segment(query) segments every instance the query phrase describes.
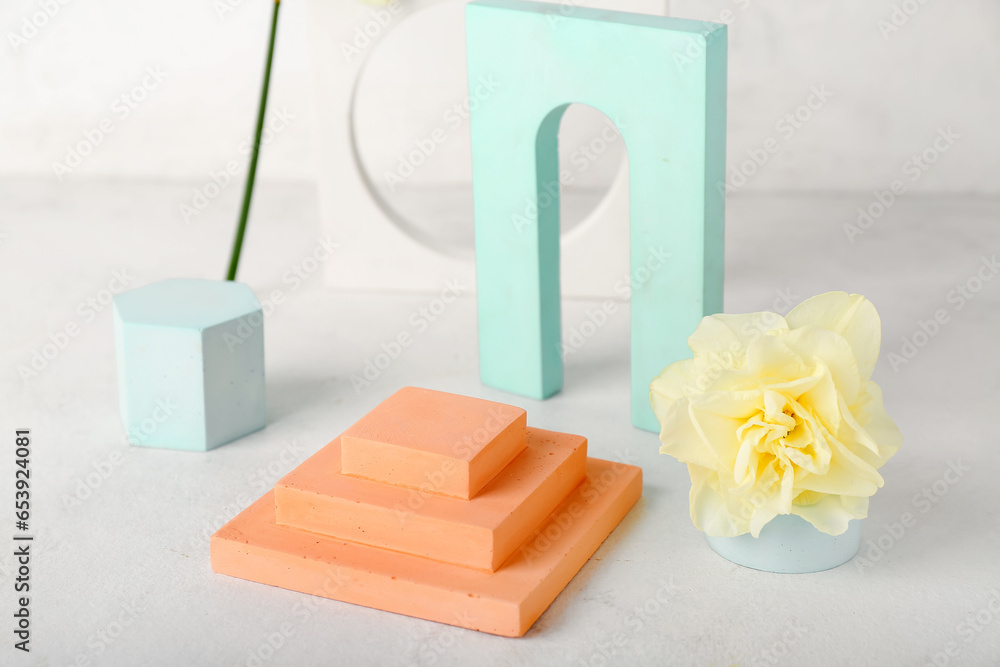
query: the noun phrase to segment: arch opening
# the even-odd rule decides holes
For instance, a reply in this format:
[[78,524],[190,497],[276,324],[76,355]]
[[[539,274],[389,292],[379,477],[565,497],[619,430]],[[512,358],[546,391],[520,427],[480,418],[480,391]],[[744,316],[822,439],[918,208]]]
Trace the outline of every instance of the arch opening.
[[[473,259],[474,251],[471,151],[468,134],[469,117],[481,105],[492,105],[503,88],[469,86],[463,43],[447,37],[463,30],[465,0],[443,0],[415,11],[404,21],[392,24],[367,54],[352,93],[350,118],[353,156],[363,183],[375,204],[396,227],[423,245],[453,258]],[[567,137],[561,160],[581,167],[563,197],[562,233],[567,235],[587,222],[601,205],[615,178],[614,160],[621,159],[613,144],[605,148],[602,158],[585,165],[593,149],[582,142],[602,130],[604,115],[586,105],[570,105],[561,130]]]
[[[624,137],[612,118],[593,106],[581,103],[558,105],[540,124],[536,138],[537,204],[539,229],[560,229],[560,238],[554,253],[556,270],[544,272],[548,279],[559,278],[558,303],[542,304],[559,310],[560,334],[554,348],[565,369],[576,375],[590,375],[595,364],[608,370],[624,359],[627,370],[629,353],[627,303],[634,276],[629,267],[609,285],[600,284],[592,293],[569,295],[562,288],[567,274],[608,262],[608,255],[621,253],[627,268],[629,252],[627,240],[611,237],[613,247],[592,244],[574,247],[574,235],[592,226],[615,226],[607,231],[619,236],[629,228],[629,159]],[[610,335],[620,338],[621,344],[610,347],[612,359],[594,357],[593,348],[583,353],[595,339]],[[628,373],[622,375],[623,389],[628,387]],[[606,295],[612,289],[615,299],[609,300]],[[579,362],[587,358],[586,369]]]

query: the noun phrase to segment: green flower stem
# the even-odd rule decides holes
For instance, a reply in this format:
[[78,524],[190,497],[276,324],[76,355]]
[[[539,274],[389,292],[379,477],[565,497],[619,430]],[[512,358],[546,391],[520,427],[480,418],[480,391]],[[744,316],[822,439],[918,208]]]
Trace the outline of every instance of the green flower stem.
[[250,208],[262,135],[266,109],[276,36],[280,4],[280,0],[275,0],[272,18],[268,51],[257,119],[256,130],[238,226],[233,247],[228,271],[227,280],[231,281],[235,280],[237,271]]

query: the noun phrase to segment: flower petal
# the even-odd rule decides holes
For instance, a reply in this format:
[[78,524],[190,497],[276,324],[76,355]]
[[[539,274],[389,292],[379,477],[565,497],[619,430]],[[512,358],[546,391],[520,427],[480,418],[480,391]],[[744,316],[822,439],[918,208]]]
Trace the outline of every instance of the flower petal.
[[697,383],[701,373],[699,368],[700,364],[693,359],[683,359],[668,366],[650,383],[651,403],[655,413],[659,414],[659,408],[665,409],[667,402],[682,398],[692,393],[692,389],[697,389]]
[[740,419],[747,419],[760,410],[763,402],[763,393],[758,387],[751,390],[735,390],[729,391],[715,390],[691,397],[690,401],[698,410],[709,412],[725,417]]
[[808,505],[793,505],[791,513],[801,517],[811,523],[814,527],[823,532],[834,536],[843,534],[848,529],[850,519],[864,519],[868,513],[869,501],[867,497],[857,497],[830,495],[823,495],[818,502]]
[[745,314],[718,314],[704,317],[687,341],[689,346],[696,357],[702,357],[725,368],[743,367],[747,346],[753,341],[771,331],[787,330],[788,326],[783,317],[771,311]]
[[838,333],[848,341],[853,350],[861,378],[866,381],[870,378],[878,358],[881,339],[881,330],[880,319],[874,305],[863,296],[844,292],[828,292],[808,299],[797,306],[785,317],[790,329],[798,329],[808,325],[814,325]]
[[774,494],[767,497],[764,501],[755,508],[749,522],[749,531],[754,538],[759,537],[760,532],[764,526],[776,516],[782,513],[782,496],[779,494]]
[[863,427],[856,420],[846,402],[842,396],[838,396],[844,424],[850,430],[854,437],[854,441],[867,449],[878,456],[879,449],[877,444]]
[[748,531],[736,523],[719,492],[718,473],[712,470],[693,465],[688,465],[692,485],[689,496],[690,509],[692,522],[700,530],[711,536],[728,537],[735,537]]
[[787,335],[767,335],[758,338],[750,343],[747,348],[747,368],[761,381],[784,381],[810,375],[811,371],[799,353],[788,346],[785,341]]
[[849,404],[857,400],[860,393],[863,381],[851,346],[845,338],[837,333],[811,325],[807,325],[792,331],[783,337],[786,344],[815,366],[825,366],[832,378],[837,391],[842,394]]
[[835,434],[839,431],[843,417],[841,413],[842,398],[837,391],[828,368],[823,364],[818,364],[819,377],[813,386],[795,398],[800,405],[822,423],[830,432]]
[[865,387],[865,391],[858,403],[852,406],[851,410],[857,421],[877,444],[880,456],[883,457],[883,462],[893,455],[903,443],[903,437],[898,427],[885,411],[881,387],[870,380]]
[[796,489],[839,495],[872,496],[885,481],[875,468],[853,453],[837,440],[830,437],[828,441],[832,450],[832,454],[828,468],[823,475],[804,474],[796,482]]
[[717,462],[716,469],[730,471],[734,470],[739,444],[737,432],[744,421],[738,418],[733,418],[698,409],[695,405],[689,404],[689,414],[691,422],[698,433],[705,448],[713,453]]
[[690,403],[686,398],[672,402],[662,415],[658,415],[661,425],[660,439],[661,443],[660,453],[667,454],[685,463],[693,464],[712,469],[719,469],[722,464],[714,454],[714,450],[705,446],[700,432],[693,423],[690,414]]

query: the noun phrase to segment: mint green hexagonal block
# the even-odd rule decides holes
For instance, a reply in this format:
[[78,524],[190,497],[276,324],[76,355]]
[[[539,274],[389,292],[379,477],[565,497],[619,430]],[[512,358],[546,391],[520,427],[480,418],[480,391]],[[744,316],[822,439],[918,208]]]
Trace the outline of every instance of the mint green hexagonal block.
[[133,445],[204,452],[265,427],[265,392],[263,314],[260,304],[248,286],[235,282],[189,279],[169,279],[115,296],[114,313],[121,417]]
[[[648,384],[666,365],[690,355],[685,341],[702,317],[722,310],[726,107],[726,27],[720,24],[561,5],[502,0],[479,0],[466,5],[469,81],[491,80],[496,90],[471,113],[481,378],[485,384],[534,398],[547,398],[562,388],[559,268],[559,197],[539,197],[561,181],[557,145],[561,116],[571,102],[594,106],[615,122],[624,137],[630,160],[630,237],[633,286],[631,297],[632,421],[639,428],[660,431],[648,399]],[[638,270],[654,255],[669,253],[669,261],[641,281]]]

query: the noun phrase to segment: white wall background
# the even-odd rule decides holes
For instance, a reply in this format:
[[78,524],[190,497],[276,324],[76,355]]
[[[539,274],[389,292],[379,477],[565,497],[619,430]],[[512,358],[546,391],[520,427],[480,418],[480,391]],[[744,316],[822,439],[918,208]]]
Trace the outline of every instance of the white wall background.
[[[906,160],[931,145],[939,128],[951,127],[961,138],[910,188],[916,192],[1000,193],[1000,84],[1000,1],[975,0],[953,3],[931,0],[827,0],[804,3],[787,0],[673,0],[668,11],[676,16],[725,21],[730,25],[729,163],[736,167],[769,137],[776,137],[780,148],[740,189],[747,192],[848,191],[882,189],[901,174]],[[55,178],[53,163],[65,162],[69,149],[108,118],[113,130],[66,178],[105,177],[201,181],[241,155],[240,146],[251,134],[272,0],[174,0],[167,2],[56,0],[4,0],[0,9],[0,176],[35,175]],[[439,124],[442,111],[464,95],[462,0],[444,0],[383,34],[359,89],[357,130],[364,161],[376,178],[421,134]],[[315,117],[306,30],[308,16],[304,0],[284,0],[272,92],[271,113],[285,109],[294,119],[268,144],[261,168],[262,179],[316,179]],[[462,132],[414,177],[413,184],[466,184],[470,176],[466,138]],[[833,96],[790,136],[780,134],[775,123],[805,102],[813,86],[824,86]],[[117,101],[141,83],[150,66],[167,74],[126,117]],[[611,151],[581,182],[601,187],[618,167],[621,154]],[[567,147],[601,121],[586,117],[566,130]],[[878,23],[895,18],[898,29],[887,33]]]
[[[49,0],[5,0],[0,11],[0,30],[3,36],[0,66],[0,174],[53,174],[52,162],[64,160],[68,148],[106,117],[114,119],[115,130],[72,175],[204,180],[209,170],[222,168],[228,160],[239,157],[238,147],[252,132],[272,4],[267,0],[178,0],[158,2],[62,0],[57,13],[24,44],[12,47],[10,33],[18,35]],[[273,82],[272,110],[287,108],[297,119],[272,142],[262,166],[264,176],[298,179],[313,179],[316,169],[311,145],[312,107],[303,4],[294,0],[285,3]],[[116,100],[142,81],[146,67],[160,67],[168,76],[126,119],[111,111]]]

